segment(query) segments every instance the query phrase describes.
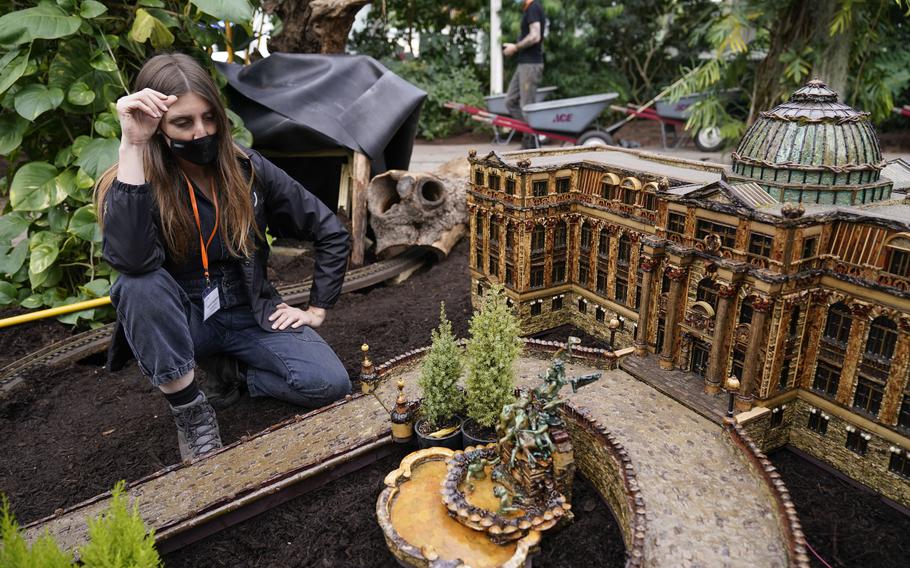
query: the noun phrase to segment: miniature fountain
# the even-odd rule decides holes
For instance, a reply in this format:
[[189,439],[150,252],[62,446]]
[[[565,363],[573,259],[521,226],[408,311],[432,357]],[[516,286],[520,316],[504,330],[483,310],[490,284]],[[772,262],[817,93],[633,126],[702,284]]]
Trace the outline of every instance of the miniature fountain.
[[564,400],[558,397],[563,386],[570,385],[573,391],[600,378],[600,372],[567,379],[564,363],[580,340],[571,337],[566,347],[557,352],[548,371],[540,375],[541,382],[536,388],[522,390],[514,402],[503,407],[497,427],[498,442],[480,447],[469,447],[464,451],[454,451],[444,448],[430,448],[409,454],[385,479],[386,487],[377,501],[377,515],[390,549],[402,565],[426,567],[469,566],[473,568],[530,566],[530,556],[539,544],[543,532],[572,519],[571,497],[575,468],[572,444],[559,410]]

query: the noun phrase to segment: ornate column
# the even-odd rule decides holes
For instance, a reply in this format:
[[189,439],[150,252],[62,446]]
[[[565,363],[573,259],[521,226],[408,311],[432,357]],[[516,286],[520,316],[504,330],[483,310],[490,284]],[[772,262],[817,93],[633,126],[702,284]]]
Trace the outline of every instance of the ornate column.
[[733,305],[738,289],[738,284],[718,284],[718,305],[715,318],[715,326],[711,349],[705,381],[705,393],[714,394],[719,392],[724,381],[730,347],[730,325],[733,319]]
[[635,348],[635,355],[641,357],[646,357],[648,354],[648,343],[649,327],[651,316],[651,291],[653,279],[653,271],[658,263],[655,259],[645,256],[641,256],[640,267],[642,275],[641,288],[642,291],[637,332],[637,337],[634,344]]
[[795,384],[803,389],[809,390],[813,382],[817,360],[818,351],[822,333],[826,324],[828,304],[828,295],[822,292],[811,294],[806,315],[806,323],[803,330],[804,335],[808,334],[805,351],[800,354],[797,379]]
[[507,259],[509,252],[506,248],[506,242],[507,234],[510,229],[511,223],[511,219],[505,216],[500,214],[498,219],[499,225],[499,246],[498,269],[498,281],[504,285],[505,283],[505,272]]
[[477,235],[477,225],[481,222],[478,209],[475,205],[469,205],[469,210],[470,214],[469,221],[469,267],[475,269],[476,269],[475,251]]
[[636,295],[636,290],[638,283],[638,272],[634,268],[639,266],[640,254],[640,248],[638,244],[640,237],[638,233],[629,233],[630,247],[629,272],[627,286],[627,294],[624,304],[630,307],[634,307],[634,303]]
[[618,257],[619,241],[622,235],[620,231],[614,226],[609,226],[603,230],[606,230],[610,236],[609,241],[609,257],[607,275],[606,291],[605,293],[607,298],[612,301],[615,299],[616,275],[618,263]]
[[759,383],[763,360],[762,356],[767,336],[767,318],[773,307],[773,300],[756,296],[752,303],[753,311],[752,321],[750,325],[750,336],[746,351],[741,386],[736,399],[736,409],[740,411],[746,411],[752,408],[754,400],[754,391]]
[[910,318],[901,318],[898,322],[898,327],[900,331],[892,359],[878,420],[887,425],[896,425],[899,407],[908,378],[908,366],[910,366]]
[[868,315],[872,306],[862,303],[854,303],[851,307],[853,318],[849,337],[845,351],[844,360],[836,397],[838,403],[849,407],[852,401],[857,369],[863,353],[863,349],[870,323]]
[[677,323],[681,305],[684,301],[688,272],[687,268],[667,266],[666,273],[670,281],[670,289],[668,295],[665,323],[665,336],[659,362],[662,369],[670,370],[674,368],[674,356],[675,346],[678,336]]
[[544,268],[544,288],[548,288],[552,286],[552,272],[554,252],[555,234],[555,227],[558,221],[558,219],[548,218],[545,223],[545,245]]
[[479,214],[482,215],[483,221],[481,225],[482,233],[482,256],[479,263],[478,262],[477,270],[483,274],[488,274],[488,262],[490,249],[489,236],[489,232],[492,216],[492,212],[488,210],[484,210]]

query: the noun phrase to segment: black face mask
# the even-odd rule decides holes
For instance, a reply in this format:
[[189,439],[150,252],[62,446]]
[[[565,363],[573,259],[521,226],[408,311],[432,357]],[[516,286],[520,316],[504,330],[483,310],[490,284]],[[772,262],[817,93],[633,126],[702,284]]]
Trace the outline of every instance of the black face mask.
[[170,146],[173,153],[178,157],[198,165],[207,165],[213,162],[217,158],[218,152],[218,135],[215,134],[188,141],[181,141],[170,139]]

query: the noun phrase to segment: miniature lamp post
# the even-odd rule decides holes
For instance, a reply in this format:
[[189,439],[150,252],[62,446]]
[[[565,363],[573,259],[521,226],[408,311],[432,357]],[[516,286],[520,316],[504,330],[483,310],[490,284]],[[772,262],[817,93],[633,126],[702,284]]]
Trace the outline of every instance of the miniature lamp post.
[[375,385],[377,380],[377,376],[374,370],[373,364],[368,355],[369,348],[368,344],[364,343],[361,348],[363,355],[363,359],[360,378],[361,378],[361,390],[363,394],[369,394],[375,389]]
[[736,394],[740,387],[740,380],[734,375],[730,375],[725,382],[725,387],[728,393],[729,397],[728,407],[726,415],[727,419],[733,420],[734,412],[734,402]]
[[621,322],[616,318],[612,318],[607,324],[610,331],[610,350],[615,352],[615,347],[614,342],[616,331],[620,328]]

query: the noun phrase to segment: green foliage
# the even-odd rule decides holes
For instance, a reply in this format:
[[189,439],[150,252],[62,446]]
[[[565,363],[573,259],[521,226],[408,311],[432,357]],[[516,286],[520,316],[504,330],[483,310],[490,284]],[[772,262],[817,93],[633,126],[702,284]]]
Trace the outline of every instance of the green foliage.
[[86,567],[109,568],[156,568],[162,565],[154,544],[154,532],[148,532],[139,514],[135,502],[131,510],[127,508],[127,498],[124,494],[124,482],[120,480],[112,492],[111,505],[105,514],[96,519],[88,521],[89,542],[79,549],[80,560]]
[[484,90],[472,67],[451,67],[431,61],[419,59],[402,62],[391,62],[387,65],[395,73],[427,92],[427,98],[423,105],[419,122],[419,136],[428,140],[445,137],[464,132],[470,129],[472,122],[467,114],[454,112],[442,106],[449,101],[456,101],[483,107],[484,102],[482,96]]
[[462,394],[457,384],[463,371],[462,352],[453,334],[451,323],[446,317],[444,302],[440,304],[440,324],[431,334],[432,342],[429,350],[422,363],[419,384],[423,392],[421,411],[433,429],[437,429],[462,409]]
[[[25,308],[52,307],[106,295],[117,273],[101,260],[101,235],[91,200],[94,180],[118,159],[120,129],[114,104],[122,96],[145,60],[161,48],[192,54],[215,73],[209,57],[213,44],[227,45],[220,19],[235,21],[235,37],[251,37],[252,5],[246,0],[209,0],[183,1],[143,0],[137,3],[102,3],[95,0],[70,0],[15,2],[0,2],[0,88],[0,158],[5,158],[8,170],[0,180],[0,196],[8,197],[0,219],[0,305],[18,305]],[[67,323],[87,320],[92,323],[114,317],[112,308],[97,308],[58,318]],[[241,143],[252,143],[238,116],[232,114],[233,133]]]
[[0,533],[2,533],[2,545],[0,545],[0,566],[12,568],[69,568],[73,566],[72,558],[61,551],[54,540],[46,533],[37,539],[30,548],[21,533],[18,525],[10,510],[8,501],[4,494],[0,511]]
[[520,352],[519,329],[518,322],[506,300],[505,292],[501,285],[495,285],[488,290],[483,298],[480,310],[472,318],[470,324],[470,338],[467,349],[466,405],[468,416],[484,427],[494,426],[503,406],[514,400],[515,377],[513,365]]

